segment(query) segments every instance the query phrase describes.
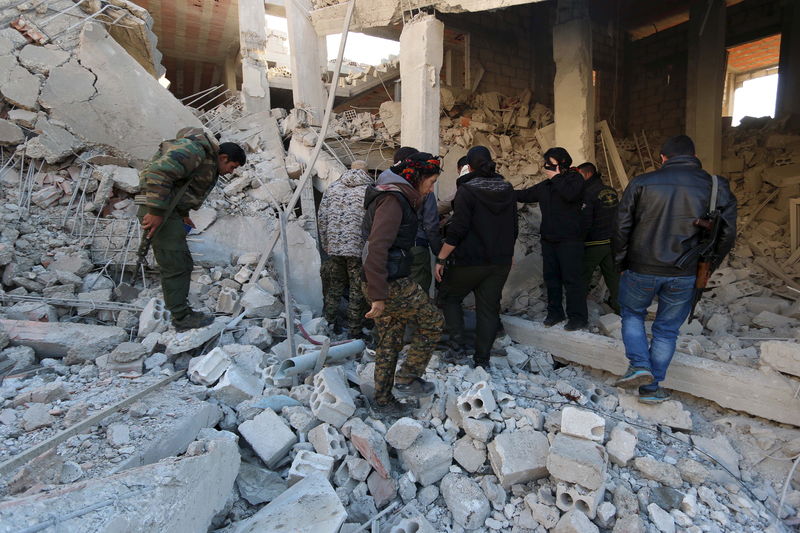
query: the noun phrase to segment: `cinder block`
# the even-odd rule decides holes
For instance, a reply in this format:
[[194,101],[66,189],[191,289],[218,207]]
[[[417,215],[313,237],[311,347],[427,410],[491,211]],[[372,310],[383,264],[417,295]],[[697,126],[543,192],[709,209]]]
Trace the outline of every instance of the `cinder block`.
[[562,433],[581,438],[602,443],[604,439],[605,423],[605,419],[594,412],[576,408],[571,406],[567,406],[562,410],[561,427]]
[[357,481],[366,481],[372,469],[371,465],[365,460],[363,458],[351,455],[346,458],[344,462],[345,463],[350,477]]
[[407,417],[403,417],[396,421],[389,429],[386,434],[385,439],[389,445],[398,450],[402,450],[408,448],[416,439],[423,430],[422,424],[418,421]]
[[267,408],[260,414],[251,420],[245,421],[237,427],[240,433],[269,468],[273,468],[285,457],[289,450],[297,441],[297,437],[280,417],[271,409]]
[[559,480],[578,484],[592,490],[597,490],[603,485],[607,466],[607,455],[603,446],[594,442],[559,433],[555,438],[547,456],[546,466],[551,475]]
[[223,287],[218,296],[215,310],[217,313],[228,314],[232,313],[238,300],[238,293],[235,289],[228,287]]
[[319,473],[323,475],[325,479],[329,479],[334,465],[334,458],[305,450],[300,450],[295,457],[289,470],[287,480],[288,486],[291,486],[313,473]]
[[367,480],[370,495],[372,496],[377,508],[380,509],[394,499],[397,495],[397,483],[391,477],[387,479],[380,476],[378,472],[374,471],[369,476]]
[[418,516],[401,520],[397,525],[391,528],[390,533],[436,533],[436,530],[424,516],[420,515]]
[[453,451],[451,446],[441,440],[433,430],[424,429],[420,435],[411,446],[399,452],[399,456],[405,465],[407,470],[411,471],[418,483],[423,486],[427,486],[437,482],[449,472],[453,457]]
[[210,386],[216,383],[222,375],[231,365],[231,358],[222,348],[216,347],[208,353],[190,360],[187,372],[190,380],[200,385]]
[[546,465],[550,446],[547,438],[544,433],[533,430],[520,430],[518,431],[500,433],[488,446],[488,452],[490,463],[495,474],[503,487],[507,490],[514,484],[527,482],[547,476],[548,472]]
[[354,418],[348,422],[347,426],[349,430],[350,440],[355,447],[368,463],[384,478],[388,478],[391,470],[387,446],[383,436],[374,429],[366,424],[360,418]]
[[566,513],[574,508],[582,512],[590,519],[594,519],[596,515],[598,506],[602,503],[606,487],[602,486],[596,490],[591,490],[576,484],[559,481],[556,487],[556,506]]
[[482,418],[495,410],[497,406],[490,387],[486,381],[481,381],[473,385],[470,389],[458,396],[457,405],[459,410],[463,418]]
[[166,330],[169,325],[171,318],[171,313],[166,308],[163,300],[156,298],[152,298],[146,305],[142,311],[139,318],[139,325],[137,335],[140,337],[144,337],[153,332],[162,332]]
[[345,456],[348,452],[346,442],[343,436],[334,427],[326,423],[324,423],[317,426],[308,432],[308,439],[312,444],[317,453],[329,456],[337,460]]
[[355,404],[350,394],[344,377],[338,367],[326,367],[313,378],[315,389],[310,398],[312,413],[320,420],[339,428],[355,413]]

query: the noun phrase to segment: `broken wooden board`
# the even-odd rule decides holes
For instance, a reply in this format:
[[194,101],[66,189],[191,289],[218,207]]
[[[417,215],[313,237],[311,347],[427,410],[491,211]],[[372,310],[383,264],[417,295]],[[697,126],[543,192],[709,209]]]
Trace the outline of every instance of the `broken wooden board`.
[[[663,387],[710,400],[721,406],[779,422],[800,426],[800,399],[795,398],[796,382],[773,371],[763,369],[759,370],[676,352]],[[560,328],[546,328],[538,323],[516,317],[501,316],[505,332],[516,342],[549,352],[555,358],[610,372],[622,376],[628,365],[623,342],[614,339],[581,331],[568,332]]]
[[763,180],[772,185],[780,188],[800,184],[800,163],[793,164],[775,167],[767,169],[762,174]]
[[549,149],[555,147],[555,125],[554,123],[535,130],[535,136],[542,152],[543,153]]
[[608,125],[607,121],[604,120],[599,122],[598,126],[600,129],[602,139],[609,154],[611,161],[611,165],[614,171],[615,176],[619,182],[621,187],[623,190],[627,187],[629,180],[626,171],[615,142]]

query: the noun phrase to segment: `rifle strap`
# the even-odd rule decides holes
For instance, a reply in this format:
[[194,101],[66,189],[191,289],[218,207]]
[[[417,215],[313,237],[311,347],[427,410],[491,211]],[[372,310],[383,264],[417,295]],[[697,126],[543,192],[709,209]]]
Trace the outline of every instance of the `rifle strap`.
[[718,175],[711,175],[712,183],[712,187],[711,196],[710,200],[709,213],[711,213],[716,210],[717,203],[718,189]]

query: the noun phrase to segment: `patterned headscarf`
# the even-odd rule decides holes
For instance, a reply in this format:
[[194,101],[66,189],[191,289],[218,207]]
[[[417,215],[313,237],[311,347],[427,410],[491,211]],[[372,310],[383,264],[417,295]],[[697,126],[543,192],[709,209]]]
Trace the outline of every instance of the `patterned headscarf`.
[[436,174],[441,172],[441,162],[439,156],[435,156],[429,153],[419,152],[406,158],[392,169],[397,174],[413,185],[416,175],[429,175]]

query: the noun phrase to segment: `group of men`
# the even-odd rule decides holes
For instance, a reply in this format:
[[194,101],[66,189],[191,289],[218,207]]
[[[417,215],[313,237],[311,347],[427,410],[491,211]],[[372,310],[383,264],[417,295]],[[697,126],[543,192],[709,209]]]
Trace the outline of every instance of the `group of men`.
[[[666,400],[670,394],[660,387],[674,352],[679,329],[688,317],[697,289],[698,246],[706,242],[700,221],[713,210],[717,215],[714,241],[704,249],[712,258],[711,271],[718,266],[733,246],[736,230],[736,201],[725,179],[704,172],[690,137],[681,134],[666,141],[661,149],[662,168],[633,178],[620,199],[615,190],[605,184],[593,164],[586,162],[573,169],[571,157],[562,147],[547,150],[544,168],[548,179],[528,189],[513,192],[518,203],[538,202],[542,212],[541,236],[544,281],[547,289],[548,305],[544,326],[552,326],[567,319],[565,330],[584,329],[588,323],[586,295],[594,271],[599,267],[609,290],[608,305],[622,317],[622,337],[631,367],[617,383],[621,386],[639,386],[640,401],[656,403]],[[165,141],[151,163],[140,173],[142,189],[139,216],[146,236],[152,238],[155,256],[159,265],[165,301],[178,331],[206,325],[213,318],[190,309],[187,300],[192,263],[186,242],[189,209],[197,209],[214,186],[219,174],[231,173],[246,160],[244,152],[237,144],[219,143],[200,130],[184,130],[175,140]],[[369,322],[363,282],[365,192],[374,184],[364,162],[356,161],[324,194],[319,212],[320,243],[326,255],[322,271],[326,319],[337,325],[337,309],[348,286],[348,334],[362,337]],[[410,248],[412,259],[412,277],[427,293],[432,281],[429,250],[437,256],[442,246],[436,197],[431,193],[422,198],[415,221],[416,235]],[[655,297],[659,301],[650,341],[644,327],[647,310]],[[409,153],[397,152],[395,161],[405,160]],[[566,293],[566,314],[561,302]]]

